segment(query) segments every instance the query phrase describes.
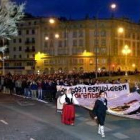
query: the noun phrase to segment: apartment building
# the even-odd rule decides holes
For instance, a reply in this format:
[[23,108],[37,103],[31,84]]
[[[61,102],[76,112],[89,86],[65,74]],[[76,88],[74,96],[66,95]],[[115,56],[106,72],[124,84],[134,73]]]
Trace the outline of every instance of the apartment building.
[[[19,35],[15,38],[10,41],[8,47],[10,52],[5,54],[9,56],[9,58],[5,60],[5,68],[6,72],[27,74],[25,73],[41,73],[74,72],[91,72],[97,69],[98,71],[105,70],[109,71],[126,70],[126,69],[132,71],[136,70],[140,70],[140,56],[137,54],[140,54],[140,25],[131,21],[127,19],[114,19],[116,18],[108,19],[94,19],[72,20],[61,20],[54,18],[54,22],[52,24],[49,22],[50,18],[25,18],[18,26],[19,31]],[[123,31],[119,31],[120,28]],[[127,44],[127,50],[125,49]],[[2,63],[1,68],[2,70]]]

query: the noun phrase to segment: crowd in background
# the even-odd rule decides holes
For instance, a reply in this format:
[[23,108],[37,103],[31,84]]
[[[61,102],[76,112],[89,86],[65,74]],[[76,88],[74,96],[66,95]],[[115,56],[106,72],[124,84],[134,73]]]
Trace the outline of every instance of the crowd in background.
[[[26,97],[37,98],[43,100],[47,100],[51,101],[55,100],[57,90],[56,86],[58,85],[62,85],[69,86],[80,84],[91,85],[106,83],[118,84],[121,83],[128,82],[126,78],[123,82],[119,77],[117,80],[99,80],[92,77],[92,73],[84,73],[66,74],[62,73],[58,74],[54,74],[46,75],[47,74],[40,75],[36,74],[28,75],[11,75],[10,73],[4,76],[0,76],[0,88],[1,92],[6,93],[12,94],[23,95]],[[134,90],[139,90],[139,89],[138,85],[135,85]]]

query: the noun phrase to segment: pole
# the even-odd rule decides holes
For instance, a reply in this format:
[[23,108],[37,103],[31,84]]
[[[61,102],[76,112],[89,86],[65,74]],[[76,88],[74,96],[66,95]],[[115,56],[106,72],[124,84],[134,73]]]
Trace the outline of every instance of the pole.
[[[98,41],[97,35],[98,33],[98,17],[95,18],[97,18],[96,21],[96,37],[95,41],[96,39],[96,44],[94,42],[94,45],[96,45],[95,49],[95,78],[99,77],[98,76],[98,53],[97,55],[98,51],[97,43]],[[98,16],[98,15],[97,14],[97,16]]]
[[96,39],[96,44],[94,42],[94,45],[96,45],[95,49],[95,78],[98,78],[98,44],[99,46],[98,41],[98,19],[99,13],[103,7],[100,7],[96,14],[96,29],[95,27],[96,33],[96,37],[95,41]]
[[125,72],[125,76],[127,76],[128,75],[127,70],[127,54],[126,52],[125,61],[125,65],[126,69]]
[[[108,73],[110,78],[111,74],[111,56],[112,52],[111,54],[112,50],[111,48],[112,46],[112,37],[114,37],[113,30],[113,24],[114,22],[112,18],[111,20],[111,26],[110,30],[111,28],[110,33],[110,37],[109,46],[109,50],[108,63]],[[114,45],[114,44],[113,43],[113,45]]]
[[2,52],[3,54],[3,60],[2,58],[3,64],[3,76],[5,76],[5,68],[4,55],[4,51]]

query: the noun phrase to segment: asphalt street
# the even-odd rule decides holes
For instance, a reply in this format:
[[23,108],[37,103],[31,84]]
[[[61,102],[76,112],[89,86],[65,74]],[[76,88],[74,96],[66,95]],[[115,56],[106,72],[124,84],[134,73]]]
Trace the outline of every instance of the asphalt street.
[[108,140],[120,140],[124,139],[135,140],[140,140],[140,121],[136,120],[118,117],[110,115],[107,115],[105,127],[105,131],[106,137],[102,138],[97,132],[97,124],[90,118],[89,111],[81,107],[76,107],[76,120],[74,126],[65,125],[61,123],[61,114],[56,112],[56,107],[54,102],[42,102],[35,100],[28,99],[20,97],[13,95],[8,95],[0,94],[0,140],[103,140],[101,139]]

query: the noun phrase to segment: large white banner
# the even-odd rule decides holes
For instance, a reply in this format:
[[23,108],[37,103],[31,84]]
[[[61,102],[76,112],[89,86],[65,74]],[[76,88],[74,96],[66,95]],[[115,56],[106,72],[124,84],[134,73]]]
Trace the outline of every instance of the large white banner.
[[[124,83],[122,84],[107,84],[89,85],[81,85],[71,86],[72,92],[76,98],[80,105],[91,110],[93,109],[94,105],[95,102],[98,96],[99,91],[102,90],[106,92],[107,93],[108,107],[108,112],[115,115],[122,116],[120,115],[125,115],[125,117],[132,116],[131,118],[133,118],[133,116],[132,115],[128,115],[140,108],[140,95],[137,93],[130,93],[129,83]],[[137,116],[135,113],[135,118],[140,119],[140,116],[137,112]],[[64,86],[63,85],[63,89],[66,89],[70,87]]]

